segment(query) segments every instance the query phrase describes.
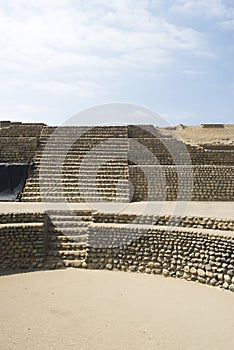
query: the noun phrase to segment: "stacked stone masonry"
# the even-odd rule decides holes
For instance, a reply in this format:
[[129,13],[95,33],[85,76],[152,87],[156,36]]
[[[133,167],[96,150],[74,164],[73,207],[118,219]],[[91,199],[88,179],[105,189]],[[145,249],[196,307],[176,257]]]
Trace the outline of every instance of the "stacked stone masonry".
[[32,162],[37,146],[37,138],[29,137],[1,137],[0,140],[0,163],[28,163]]
[[228,147],[224,149],[220,147],[217,149],[210,149],[196,146],[186,145],[184,143],[173,138],[154,138],[137,138],[129,139],[129,159],[136,164],[149,165],[181,165],[185,164],[200,165],[220,165],[225,166],[234,164],[234,152],[232,148]]
[[152,274],[160,274],[215,286],[234,291],[234,220],[199,217],[185,217],[162,215],[160,216],[104,213],[81,210],[73,212],[57,210],[58,211],[49,211],[45,214],[2,214],[0,229],[0,270],[43,268],[57,268],[72,267],[116,270],[138,272]]
[[162,226],[168,226],[173,227],[177,226],[185,228],[192,228],[207,229],[227,231],[234,231],[234,221],[226,219],[218,218],[203,217],[185,216],[163,215],[142,215],[130,214],[110,213],[94,212],[92,217],[93,223],[103,223],[126,224],[153,225]]
[[43,126],[42,124],[29,124],[11,123],[6,127],[0,128],[0,163],[27,163],[32,162],[38,145],[38,140],[40,136]]
[[44,201],[62,201],[66,200],[70,202],[97,201],[119,201],[128,202],[130,194],[129,187],[129,171],[127,158],[128,152],[127,127],[97,127],[93,128],[83,127],[62,127],[57,129],[48,127],[45,127],[40,138],[39,147],[34,159],[35,167],[33,174],[27,181],[23,196],[23,201],[40,201],[42,196]]
[[[202,147],[187,145],[171,136],[165,135],[157,128],[151,125],[134,126],[76,127],[49,127],[42,124],[26,124],[5,122],[0,130],[0,163],[11,163],[34,162],[34,169],[27,181],[22,197],[22,201],[67,201],[71,202],[120,201],[124,202],[146,200],[188,200],[190,189],[190,180],[194,175],[194,185],[191,200],[233,200],[233,175],[234,151],[232,147],[219,148]],[[177,197],[178,188],[182,189]],[[181,183],[178,187],[178,178]]]
[[49,214],[47,236],[47,257],[45,265],[46,268],[58,268],[67,267],[86,268],[86,261],[87,254],[86,250],[87,246],[88,230],[89,226],[92,221],[92,211],[85,210],[81,211],[66,211],[56,210],[54,211],[47,211],[48,216]]
[[46,216],[43,214],[31,214],[33,213],[25,214],[16,213],[14,214],[0,214],[0,270],[23,269],[42,268],[46,257]]
[[234,188],[233,167],[211,166],[159,166],[130,166],[130,176],[133,186],[132,201],[173,201],[177,200],[184,201],[190,200],[195,201],[234,201]]
[[151,227],[146,228],[139,225],[115,225],[103,224],[90,229],[88,243],[89,245],[87,263],[89,268],[98,269],[104,269],[137,272],[152,274],[161,274],[167,277],[182,278],[191,281],[220,287],[234,292],[234,237],[229,237],[213,235],[201,233],[197,230],[186,232],[177,228],[170,231],[163,229]]

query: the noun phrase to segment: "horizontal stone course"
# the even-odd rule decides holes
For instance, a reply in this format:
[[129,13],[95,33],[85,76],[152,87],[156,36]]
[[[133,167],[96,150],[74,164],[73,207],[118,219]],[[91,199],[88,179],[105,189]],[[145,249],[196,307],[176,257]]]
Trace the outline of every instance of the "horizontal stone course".
[[129,224],[150,225],[173,226],[206,229],[234,231],[234,220],[220,219],[208,217],[183,216],[163,215],[160,216],[148,215],[118,214],[95,212],[92,218],[94,223],[105,223],[122,224],[120,223]]
[[148,165],[152,164],[153,165],[159,164],[164,165],[177,165],[175,164],[187,165],[191,164],[196,165],[234,165],[234,151],[230,147],[225,150],[224,149],[206,148],[206,149],[201,146],[193,146],[182,142],[173,138],[147,138],[139,137],[129,140],[129,158],[131,163]]
[[21,136],[22,137],[39,137],[44,126],[44,124],[30,123],[11,123],[7,126],[9,127],[0,128],[0,137],[10,137],[12,138]]

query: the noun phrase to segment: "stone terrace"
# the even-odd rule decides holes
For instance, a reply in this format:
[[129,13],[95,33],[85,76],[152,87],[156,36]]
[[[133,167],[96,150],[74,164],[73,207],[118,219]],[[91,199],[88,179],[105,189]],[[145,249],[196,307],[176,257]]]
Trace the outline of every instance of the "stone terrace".
[[219,287],[234,292],[234,232],[233,209],[234,187],[233,179],[234,153],[232,148],[209,148],[189,145],[177,140],[172,136],[165,135],[152,125],[139,126],[77,127],[50,127],[40,124],[36,125],[5,122],[1,124],[0,162],[34,162],[34,169],[27,180],[23,193],[23,203],[2,203],[0,217],[0,273],[7,273],[21,269],[40,269],[72,267],[117,270],[170,276]]

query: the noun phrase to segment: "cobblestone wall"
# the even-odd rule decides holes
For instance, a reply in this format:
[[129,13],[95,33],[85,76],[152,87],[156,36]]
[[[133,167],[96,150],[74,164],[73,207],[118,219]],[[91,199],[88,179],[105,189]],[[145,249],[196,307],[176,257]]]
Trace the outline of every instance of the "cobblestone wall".
[[0,214],[0,270],[10,269],[21,269],[42,268],[47,253],[46,250],[46,216],[43,214],[34,214],[30,213],[26,214],[22,213],[23,214]]
[[7,137],[1,137],[0,140],[0,161],[1,163],[5,163],[30,162],[32,161],[37,147],[37,138],[27,137],[13,137],[15,138]]
[[150,138],[144,137],[131,139],[129,141],[129,158],[134,159],[136,164],[152,165],[156,165],[155,161],[159,164],[163,165],[188,164],[187,156],[191,159],[191,164],[196,165],[234,165],[234,151],[230,147],[226,149],[206,149],[202,147],[194,146],[189,145],[177,140],[174,138]]
[[181,166],[177,167],[173,166],[130,166],[130,178],[133,185],[132,201],[155,201],[166,200],[170,201],[181,200],[190,200],[190,196],[193,201],[234,201],[234,190],[233,167],[205,166],[192,166],[194,167]]
[[36,149],[38,145],[38,139],[45,124],[36,124],[24,123],[26,124],[18,123],[9,123],[6,128],[4,122],[1,124],[0,122],[0,162],[5,162],[9,163],[16,162],[32,162]]
[[200,233],[196,230],[182,233],[180,229],[176,229],[170,232],[163,229],[134,227],[123,225],[120,227],[115,226],[103,225],[103,227],[92,227],[89,232],[87,264],[89,268],[100,269],[114,269],[123,271],[142,272],[150,274],[161,274],[166,277],[170,276],[198,282],[227,289],[234,291],[234,237],[225,237]]
[[132,214],[110,213],[105,213],[97,212],[93,214],[93,221],[94,223],[133,224],[147,225],[168,226],[178,226],[182,227],[207,229],[229,231],[234,231],[234,221],[226,219],[206,217],[188,216],[161,215],[136,215]]

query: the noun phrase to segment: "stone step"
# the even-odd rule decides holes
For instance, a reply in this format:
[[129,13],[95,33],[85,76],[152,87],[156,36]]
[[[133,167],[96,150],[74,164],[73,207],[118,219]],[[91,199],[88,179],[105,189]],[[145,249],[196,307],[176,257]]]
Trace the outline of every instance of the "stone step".
[[48,257],[44,263],[44,267],[48,269],[52,269],[65,268],[66,266],[65,267],[65,262],[61,259],[51,257],[51,258]]
[[64,196],[64,197],[60,195],[58,196],[43,196],[42,201],[40,196],[31,195],[33,196],[28,195],[30,196],[23,196],[22,199],[23,201],[27,201],[31,202],[35,201],[50,202],[55,202],[59,203],[64,202],[65,199],[68,202],[74,203],[79,202],[88,202],[92,203],[99,202],[119,202],[117,201],[124,202],[128,202],[130,198],[126,195],[127,196],[106,196],[94,197],[87,196],[83,197],[73,196]]
[[84,260],[86,256],[86,251],[84,250],[51,250],[48,252],[48,256],[51,257],[56,257],[67,260]]
[[98,195],[98,197],[96,193],[84,193],[83,197],[79,192],[71,193],[73,192],[65,192],[61,193],[55,192],[34,192],[32,188],[31,193],[30,191],[22,194],[22,198],[24,202],[27,199],[31,201],[36,200],[36,201],[42,197],[43,197],[43,201],[46,200],[47,202],[51,200],[55,200],[57,203],[59,199],[63,202],[66,197],[66,201],[72,201],[76,202],[76,201],[80,202],[87,201],[101,201],[103,202],[105,198],[106,199],[116,201],[120,200],[120,201],[124,200],[128,201],[129,199],[129,192],[127,188],[126,191],[122,193],[117,192],[113,192],[105,193],[103,192]]
[[[45,171],[43,170],[50,171],[61,171],[61,167],[63,172],[68,171],[81,169],[83,174],[85,172],[91,173],[89,172],[97,172],[99,173],[109,171],[119,170],[123,170],[125,166],[126,168],[128,164],[121,162],[116,162],[110,161],[112,162],[108,165],[94,161],[92,163],[88,162],[87,164],[73,163],[71,163],[67,165],[62,164],[58,164],[58,162],[52,163],[46,163],[48,164],[41,163],[38,165],[40,169],[40,171]],[[103,167],[105,166],[105,168],[103,171],[102,167]],[[106,169],[107,165],[109,169]]]
[[86,248],[87,244],[85,243],[81,243],[71,242],[67,243],[61,242],[54,243],[48,242],[47,245],[48,249],[54,251],[54,250],[69,251],[76,251],[76,250],[80,251],[84,251]]
[[89,177],[81,179],[81,181],[76,177],[70,177],[60,176],[60,178],[56,177],[51,178],[47,177],[45,179],[43,175],[40,180],[39,178],[34,179],[32,178],[28,180],[27,185],[34,186],[53,187],[61,185],[64,187],[67,186],[81,186],[81,187],[85,185],[86,187],[93,184],[95,180],[95,186],[107,186],[111,186],[111,182],[113,185],[121,181],[121,183],[124,187],[124,184],[128,185],[128,178],[121,178],[119,175],[114,177],[97,178],[89,176]]
[[[44,167],[45,168],[41,168],[41,170],[37,169],[34,171],[34,176],[40,177],[43,178],[51,178],[51,176],[61,178],[61,176],[66,177],[75,177],[77,178],[80,171],[80,167],[72,167],[68,169],[66,169],[62,167],[59,168],[49,167],[48,168]],[[83,176],[91,176],[93,177],[95,175],[99,177],[99,179],[102,175],[104,178],[110,176],[128,176],[128,169],[124,167],[117,167],[119,168],[112,166],[114,167],[108,167],[107,169],[103,169],[102,167],[98,169],[94,169],[90,168],[84,169],[82,167],[81,174]]]
[[89,191],[85,191],[81,193],[81,192],[73,190],[74,191],[63,191],[63,193],[60,192],[62,191],[53,191],[48,189],[45,191],[35,191],[32,189],[31,191],[27,189],[23,194],[24,198],[32,196],[35,197],[42,197],[46,199],[51,197],[56,198],[72,198],[89,199],[96,198],[101,200],[104,198],[117,198],[115,197],[127,198],[129,197],[129,193],[127,188],[125,191],[115,191],[115,190],[107,192],[108,191],[92,191],[94,192]]
[[56,217],[56,220],[52,219],[52,222],[55,227],[60,228],[87,228],[88,224],[88,223],[81,220],[77,220],[77,218],[72,220],[71,221],[70,217],[66,220],[68,221],[62,220],[58,220]]
[[78,183],[77,181],[66,183],[67,182],[54,183],[50,182],[50,183],[42,181],[40,182],[42,183],[28,183],[25,188],[25,191],[28,187],[31,190],[35,189],[35,192],[39,191],[39,189],[40,189],[46,192],[47,191],[56,191],[56,189],[60,190],[60,192],[62,188],[64,191],[68,191],[72,190],[77,192],[78,190],[84,191],[96,189],[102,191],[107,191],[114,190],[118,188],[119,191],[124,190],[129,187],[129,183],[128,182],[121,179],[112,180],[112,181],[103,180],[103,181],[98,183],[94,183],[94,181],[89,183]]
[[110,153],[110,154],[94,155],[90,153],[92,152],[86,152],[86,154],[82,155],[78,154],[68,158],[66,154],[65,155],[61,155],[58,157],[53,157],[54,153],[52,153],[52,157],[46,156],[45,158],[44,156],[40,154],[40,157],[34,157],[34,163],[39,165],[41,161],[43,161],[43,165],[46,164],[50,165],[51,163],[54,167],[57,163],[59,167],[62,164],[72,164],[74,163],[81,164],[81,162],[84,167],[85,166],[85,162],[86,160],[87,164],[92,165],[91,162],[99,163],[102,161],[106,163],[109,162],[115,164],[119,163],[120,164],[128,164],[128,156],[126,151],[125,154],[114,153],[116,154],[114,154]]
[[72,212],[68,209],[51,209],[47,210],[47,212],[48,214],[54,216],[54,217],[63,218],[71,217],[75,217],[79,219],[85,219],[89,217],[92,218],[89,220],[93,220],[92,219],[93,210],[85,209],[80,209],[72,210]]
[[50,257],[52,258],[48,258],[44,264],[45,268],[52,269],[62,268],[69,267],[79,268],[83,267],[84,268],[86,266],[85,261],[84,259],[80,260],[69,260],[61,259],[54,257]]
[[126,139],[126,133],[121,131],[115,132],[111,132],[107,130],[105,131],[101,131],[95,130],[94,133],[91,129],[89,130],[82,130],[72,129],[70,128],[66,130],[63,130],[59,128],[55,132],[48,134],[50,133],[43,133],[40,138],[45,139],[46,139],[51,136],[52,136],[53,139],[61,139],[59,138],[71,139],[71,136],[77,136],[79,140],[80,139],[83,140],[87,139],[88,140],[92,139],[97,140],[107,137],[111,137],[111,138],[115,137],[117,139],[121,138],[122,139]]
[[122,134],[126,136],[127,135],[127,131],[123,129],[122,128],[122,127],[116,129],[110,128],[106,126],[99,127],[71,126],[60,126],[58,127],[57,127],[52,130],[44,130],[41,134],[42,137],[46,135],[51,135],[53,132],[57,137],[57,134],[59,138],[61,135],[66,135],[70,136],[70,133],[74,133],[74,135],[81,135],[83,132],[82,138],[83,138],[87,135],[89,139],[92,134],[95,138],[99,138],[106,134],[107,135],[111,135],[115,134],[117,135]]
[[[53,175],[53,179],[48,173],[48,176],[43,175],[43,177],[36,176],[32,178],[32,177],[27,180],[27,184],[38,184],[41,182],[51,184],[51,182],[56,183],[61,183],[61,181],[69,184],[70,183],[77,183],[78,181],[78,176],[74,174],[73,176],[64,176],[63,174],[61,179],[61,175]],[[84,178],[79,178],[79,181],[82,185],[82,183],[86,183],[93,182],[93,175],[88,175]],[[110,179],[110,175],[107,174],[106,176],[100,176],[95,180],[98,182],[105,180]],[[114,180],[118,180],[120,176],[120,174],[111,174],[111,179]],[[121,180],[124,181],[128,182],[128,177]],[[123,175],[127,176],[127,173]]]
[[[96,193],[104,195],[116,195],[116,193],[121,194],[126,192],[127,186],[118,186],[118,190],[116,189],[116,185],[114,184],[103,184],[103,186],[96,186],[98,185],[91,186],[91,185],[83,187],[84,186],[76,186],[70,187],[62,185],[63,190],[63,194],[78,193],[82,196],[83,194],[88,195],[96,195]],[[25,188],[24,194],[28,193],[30,194],[31,192],[38,193],[43,192],[44,195],[48,195],[52,193],[55,194],[57,193],[61,195],[60,191],[61,187],[59,186],[54,185],[52,188],[52,186],[48,186],[44,187],[45,186],[31,186],[31,188]]]
[[44,140],[40,140],[39,143],[41,147],[46,147],[47,150],[51,150],[55,149],[59,150],[64,153],[64,149],[67,149],[67,151],[80,150],[84,150],[86,151],[91,149],[94,148],[98,149],[98,151],[110,149],[117,149],[117,147],[123,148],[123,149],[128,147],[128,142],[126,138],[126,141],[121,138],[118,139],[114,138],[112,143],[109,139],[107,143],[106,141],[108,140],[104,139],[103,140],[99,139],[83,140],[79,139],[76,143],[72,143],[71,139],[70,138],[64,139],[65,138],[61,138],[57,140],[52,139],[43,141]]
[[109,181],[104,181],[100,183],[89,183],[81,184],[76,182],[72,183],[67,183],[67,184],[63,182],[57,183],[44,183],[44,181],[41,181],[41,183],[28,184],[26,188],[24,189],[30,188],[30,190],[34,190],[34,192],[43,191],[45,192],[50,191],[57,191],[57,190],[61,191],[61,189],[66,192],[73,191],[83,191],[87,192],[88,191],[93,192],[94,189],[97,190],[103,191],[108,193],[109,192],[118,189],[118,192],[125,191],[129,186],[128,181],[124,182],[120,178],[118,182],[117,180],[111,182]]
[[68,243],[68,244],[72,243],[79,244],[86,244],[87,240],[87,235],[77,235],[79,236],[71,235],[60,235],[62,234],[54,235],[50,234],[48,237],[48,244],[54,243],[59,244]]
[[89,161],[93,160],[94,161],[98,159],[99,160],[106,160],[106,161],[122,159],[127,160],[127,153],[126,151],[122,152],[119,150],[115,152],[102,152],[104,153],[96,152],[97,153],[91,152],[87,152],[75,154],[51,154],[51,153],[47,155],[43,154],[40,154],[35,157],[34,158],[34,162],[40,162],[42,158],[44,162],[48,161],[54,163],[59,161],[62,162],[69,162],[69,161],[73,162],[77,161],[78,162],[84,162],[84,159],[88,159]]
[[68,210],[68,213],[65,213],[65,212],[60,215],[61,214],[56,214],[50,211],[46,211],[49,216],[52,221],[53,219],[53,222],[57,221],[58,222],[71,222],[84,223],[88,224],[88,222],[92,222],[92,215],[74,215],[72,210],[72,213],[71,214]]
[[57,234],[62,232],[64,234],[70,236],[82,236],[86,234],[87,234],[88,230],[87,224],[86,227],[73,227],[71,226],[67,227],[63,227],[60,221],[59,225],[52,228],[49,228],[48,230],[49,234],[51,231],[54,234],[58,233]]
[[[122,197],[114,198],[89,198],[83,199],[85,198],[76,197],[72,197],[70,198],[66,197],[66,202],[73,203],[99,203],[99,202],[103,203],[116,202],[129,203],[129,198]],[[31,197],[22,197],[22,202],[32,202],[30,203],[37,202],[55,203],[59,203],[64,202],[64,197],[58,198],[52,198],[54,197],[47,198],[42,200],[41,197],[37,196],[38,197],[35,196]]]
[[[54,155],[49,152],[44,151],[43,154],[36,154],[35,159],[40,159],[43,155],[43,158],[47,159],[55,159],[53,158],[59,159],[63,159],[66,154],[66,159],[73,159],[77,157],[86,155],[87,154],[87,150],[83,150],[79,149],[80,150],[65,152],[67,153],[61,152],[54,152]],[[90,156],[96,156],[101,158],[105,158],[110,156],[111,154],[116,155],[126,155],[129,151],[125,148],[119,147],[116,149],[111,149],[106,150],[102,153],[98,150],[93,150],[90,152]]]

